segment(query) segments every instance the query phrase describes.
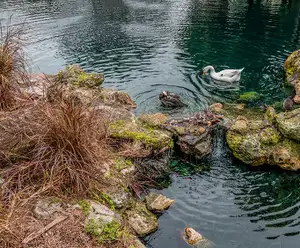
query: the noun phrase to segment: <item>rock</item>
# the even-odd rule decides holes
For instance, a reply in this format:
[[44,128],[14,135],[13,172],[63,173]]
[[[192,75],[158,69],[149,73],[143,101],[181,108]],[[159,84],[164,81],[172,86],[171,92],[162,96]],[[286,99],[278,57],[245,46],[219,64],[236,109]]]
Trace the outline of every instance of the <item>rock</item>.
[[294,97],[289,96],[291,97],[286,98],[283,103],[283,110],[285,111],[289,111],[293,109],[293,103],[294,105],[293,98]]
[[138,120],[145,124],[156,128],[161,126],[161,125],[165,124],[165,123],[168,119],[169,118],[165,115],[161,113],[158,113],[154,114],[143,114],[138,117]]
[[189,227],[184,229],[184,240],[190,245],[191,245],[196,248],[211,248],[215,247],[214,243],[213,243],[204,237],[198,232],[193,229],[194,228]]
[[268,106],[266,110],[266,112],[264,116],[264,119],[268,121],[271,124],[273,124],[276,118],[276,112],[274,108],[269,106]]
[[53,217],[62,212],[63,212],[62,204],[50,198],[46,198],[44,199],[39,199],[36,204],[34,209],[34,213],[37,218],[42,219],[48,219]]
[[[276,119],[272,122],[262,119],[261,121],[252,119],[249,120],[244,117],[240,117],[236,119],[226,134],[226,139],[229,147],[232,151],[234,156],[243,162],[255,166],[267,164],[279,166],[284,169],[293,170],[300,170],[300,142],[291,140],[292,136],[295,140],[295,129],[288,129],[292,125],[288,123],[289,119],[288,116],[296,119],[291,122],[293,122],[298,118],[291,113],[294,111],[286,113],[280,113]],[[275,125],[277,120],[279,129],[282,133],[278,131]],[[285,135],[286,139],[281,135]]]
[[296,109],[294,110],[289,112],[283,113],[278,114],[276,121],[277,121],[278,127],[281,133],[285,136],[291,139],[293,139],[299,141],[300,141],[300,120],[299,122],[300,114],[300,109]]
[[120,187],[113,189],[108,190],[110,191],[105,191],[105,194],[108,195],[114,207],[119,209],[125,207],[128,203],[130,201],[131,197],[130,193],[125,191],[124,188]]
[[99,94],[99,96],[102,100],[104,104],[116,107],[123,107],[127,109],[131,109],[136,108],[136,104],[131,98],[128,94],[128,93],[116,90],[106,88],[102,88]]
[[189,155],[194,155],[201,158],[211,153],[212,151],[212,137],[211,132],[215,125],[217,123],[221,121],[222,117],[221,115],[216,115],[209,111],[203,111],[195,114],[189,117],[183,117],[176,119],[169,120],[163,127],[167,130],[172,132],[179,147],[182,152]]
[[209,108],[213,113],[220,113],[221,112],[223,108],[223,104],[219,103],[214,103],[216,104],[212,104]]
[[104,80],[104,76],[103,74],[95,73],[87,73],[78,65],[71,65],[69,66],[68,66],[62,70],[57,74],[57,78],[60,82],[69,84],[74,86],[87,88],[100,87]]
[[237,132],[241,134],[243,134],[247,133],[248,129],[248,122],[247,118],[242,116],[238,116],[233,124],[232,123],[231,130],[232,130]]
[[151,211],[163,211],[169,208],[175,201],[176,200],[172,200],[160,194],[150,193],[150,194],[146,196],[146,202],[147,208]]
[[284,64],[285,73],[286,77],[286,84],[294,87],[296,95],[294,97],[294,101],[297,105],[298,104],[300,103],[300,50],[296,50],[298,51],[294,51],[287,59]]
[[134,248],[146,248],[146,247],[137,237],[134,241]]
[[115,121],[111,126],[111,137],[114,138],[126,140],[130,140],[134,142],[140,142],[148,148],[155,150],[159,150],[165,148],[173,148],[173,141],[171,137],[162,131],[153,129],[154,128],[149,128],[144,126],[139,123],[120,121]]
[[136,232],[138,236],[142,237],[147,235],[153,232],[158,229],[158,224],[157,217],[148,210],[144,202],[135,202],[132,207],[132,208],[126,211],[127,219],[128,219],[128,223],[132,229]]
[[106,223],[110,223],[113,221],[120,221],[120,216],[106,206],[102,204],[94,202],[95,201],[88,201],[86,200],[88,207],[89,208],[84,210],[87,216],[87,221],[92,220],[93,220],[98,223],[99,221],[104,224]]
[[256,101],[260,99],[260,95],[257,92],[253,91],[249,91],[251,92],[246,92],[240,95],[239,100],[238,98],[238,102],[248,103]]

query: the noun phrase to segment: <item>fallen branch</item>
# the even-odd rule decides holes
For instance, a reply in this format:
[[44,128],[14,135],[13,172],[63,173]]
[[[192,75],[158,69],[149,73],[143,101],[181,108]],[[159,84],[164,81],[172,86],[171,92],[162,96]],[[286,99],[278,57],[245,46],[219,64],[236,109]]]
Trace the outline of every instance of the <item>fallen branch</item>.
[[60,216],[58,217],[46,226],[38,231],[30,234],[30,235],[25,238],[22,242],[23,245],[27,245],[27,244],[41,235],[46,232],[53,227],[58,224],[67,219],[70,216]]

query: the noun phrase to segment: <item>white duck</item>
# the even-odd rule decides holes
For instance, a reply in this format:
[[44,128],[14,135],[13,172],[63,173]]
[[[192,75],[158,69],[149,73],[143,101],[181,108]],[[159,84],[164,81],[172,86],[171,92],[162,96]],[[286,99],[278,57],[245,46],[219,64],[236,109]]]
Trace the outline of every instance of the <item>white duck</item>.
[[241,73],[244,69],[245,68],[239,69],[229,69],[223,70],[219,72],[215,72],[215,70],[213,66],[207,66],[203,68],[203,73],[201,74],[205,75],[205,74],[210,71],[210,77],[216,80],[231,83],[240,81]]

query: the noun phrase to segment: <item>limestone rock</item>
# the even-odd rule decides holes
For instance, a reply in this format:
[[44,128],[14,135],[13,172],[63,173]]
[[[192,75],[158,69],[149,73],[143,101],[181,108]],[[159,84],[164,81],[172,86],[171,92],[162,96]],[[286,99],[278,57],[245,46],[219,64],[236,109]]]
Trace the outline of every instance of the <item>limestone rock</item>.
[[64,211],[63,210],[61,203],[54,200],[50,198],[47,198],[43,199],[39,199],[36,204],[34,209],[34,213],[38,219],[47,219],[51,218],[60,213]]
[[[232,151],[234,156],[245,163],[255,166],[267,164],[280,166],[281,168],[291,170],[300,170],[300,144],[295,138],[297,138],[296,131],[292,128],[288,127],[295,127],[288,122],[289,120],[295,117],[295,113],[290,112],[279,114],[276,120],[278,122],[278,126],[281,133],[278,130],[275,125],[275,119],[271,125],[269,121],[262,119],[261,121],[257,120],[242,118],[240,117],[236,119],[226,134],[226,139],[229,147]],[[297,118],[291,122],[294,122]],[[287,137],[283,137],[284,134]]]
[[294,97],[294,101],[297,105],[298,104],[300,103],[300,50],[296,50],[298,51],[294,51],[287,59],[284,64],[284,66],[286,77],[286,84],[295,87],[295,91],[296,95]]
[[162,211],[168,209],[175,201],[176,200],[172,200],[160,194],[150,193],[150,194],[146,196],[146,202],[147,208],[151,211]]
[[111,189],[110,190],[105,192],[110,198],[114,206],[114,207],[119,209],[125,207],[129,201],[130,201],[131,197],[130,193],[125,191],[124,188],[118,187],[119,188]]
[[135,202],[132,207],[132,208],[126,211],[127,219],[128,217],[128,222],[132,229],[136,232],[138,236],[142,237],[147,235],[155,231],[158,227],[157,217],[148,210],[144,202]]
[[57,79],[62,82],[70,84],[75,86],[88,88],[97,87],[101,86],[104,80],[104,76],[103,74],[95,73],[87,73],[78,65],[71,65],[69,66],[68,66],[62,70],[57,74]]
[[294,140],[300,141],[300,116],[300,109],[295,109],[295,110],[288,112],[278,114],[278,116],[276,120],[278,124],[278,127],[281,133],[285,136],[291,139],[296,139]]
[[102,204],[94,202],[95,201],[88,201],[90,205],[89,206],[87,221],[92,219],[93,220],[98,223],[100,221],[105,224],[106,223],[110,223],[113,221],[120,220],[120,216],[106,206]]
[[153,150],[159,150],[165,148],[173,148],[173,141],[171,137],[162,131],[151,128],[146,127],[138,123],[132,122],[118,121],[111,124],[111,137],[114,138],[122,139],[126,140],[130,140],[134,142],[139,142],[143,144],[148,148],[150,148]]
[[210,241],[204,237],[198,232],[193,229],[194,228],[189,227],[187,228],[185,228],[183,237],[186,242],[196,248],[211,248],[215,247],[214,243]]
[[165,115],[161,113],[158,113],[154,114],[144,114],[140,115],[138,119],[142,122],[146,124],[147,125],[154,127],[159,127],[165,123],[167,121],[168,117]]

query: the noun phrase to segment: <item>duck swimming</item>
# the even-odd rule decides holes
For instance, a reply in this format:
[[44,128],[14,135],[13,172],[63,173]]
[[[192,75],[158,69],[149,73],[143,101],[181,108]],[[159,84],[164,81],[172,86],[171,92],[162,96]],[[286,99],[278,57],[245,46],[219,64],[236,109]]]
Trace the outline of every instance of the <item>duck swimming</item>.
[[203,68],[203,75],[208,74],[206,73],[210,71],[210,77],[216,80],[225,82],[232,83],[240,81],[241,73],[244,69],[245,68],[239,69],[229,69],[223,70],[219,72],[216,72],[213,66],[207,66]]
[[159,101],[160,99],[161,103],[164,107],[173,108],[178,108],[186,106],[186,104],[181,101],[180,96],[179,96],[174,93],[167,91],[162,91],[159,96]]

